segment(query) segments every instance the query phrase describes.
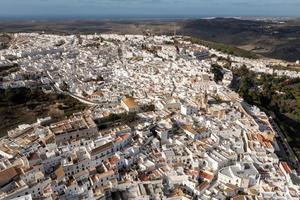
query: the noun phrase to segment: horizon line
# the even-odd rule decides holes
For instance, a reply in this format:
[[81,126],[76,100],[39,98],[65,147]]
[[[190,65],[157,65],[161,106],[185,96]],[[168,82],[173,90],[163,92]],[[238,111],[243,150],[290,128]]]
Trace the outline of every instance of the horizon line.
[[299,16],[279,15],[269,15],[263,16],[265,15],[160,15],[162,16],[154,15],[113,15],[109,16],[107,15],[100,16],[102,15],[55,15],[57,16],[49,15],[19,15],[5,16],[4,14],[2,17],[0,13],[0,20],[37,20],[35,21],[42,20],[152,20],[166,20],[171,19],[175,20],[194,19],[217,18],[234,18],[238,19],[249,18],[276,18],[281,19],[279,18],[293,19],[300,18],[300,14]]

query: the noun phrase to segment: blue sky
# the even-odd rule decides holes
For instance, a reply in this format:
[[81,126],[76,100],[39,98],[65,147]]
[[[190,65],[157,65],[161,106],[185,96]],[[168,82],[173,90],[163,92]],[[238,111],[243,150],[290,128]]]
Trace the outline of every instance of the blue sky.
[[0,0],[0,17],[53,17],[92,17],[90,16],[107,18],[114,17],[140,17],[144,16],[159,17],[166,17],[171,16],[186,17],[197,16],[201,17],[206,16],[300,16],[300,0]]

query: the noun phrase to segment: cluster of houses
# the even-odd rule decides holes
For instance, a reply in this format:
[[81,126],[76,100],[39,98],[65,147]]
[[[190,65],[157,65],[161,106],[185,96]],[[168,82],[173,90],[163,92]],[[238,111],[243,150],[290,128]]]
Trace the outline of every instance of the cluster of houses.
[[233,77],[230,71],[224,70],[224,80],[218,83],[214,82],[214,74],[210,71],[213,62],[210,58],[211,51],[201,46],[187,43],[182,38],[163,36],[103,35],[61,36],[32,34],[15,34],[14,50],[10,49],[1,52],[3,57],[13,55],[22,69],[15,74],[34,71],[44,80],[60,91],[68,93],[79,100],[92,105],[87,110],[60,121],[53,122],[51,118],[38,119],[36,123],[19,126],[9,131],[7,137],[0,138],[0,199],[9,199],[155,199],[181,200],[190,199],[229,199],[238,200],[285,199],[298,200],[300,195],[300,176],[292,161],[285,160],[276,154],[280,149],[277,140],[279,136],[265,113],[246,103],[234,92],[227,87]]

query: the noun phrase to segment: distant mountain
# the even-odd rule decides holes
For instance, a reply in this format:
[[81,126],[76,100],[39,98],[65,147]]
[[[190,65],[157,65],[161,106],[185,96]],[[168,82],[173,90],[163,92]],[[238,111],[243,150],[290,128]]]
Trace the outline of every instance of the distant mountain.
[[234,45],[239,47],[265,56],[293,61],[300,59],[300,20],[293,20],[277,22],[273,21],[261,21],[243,20],[223,18],[216,18],[212,20],[194,20],[186,22],[182,27],[181,32],[183,34],[202,38],[202,39]]

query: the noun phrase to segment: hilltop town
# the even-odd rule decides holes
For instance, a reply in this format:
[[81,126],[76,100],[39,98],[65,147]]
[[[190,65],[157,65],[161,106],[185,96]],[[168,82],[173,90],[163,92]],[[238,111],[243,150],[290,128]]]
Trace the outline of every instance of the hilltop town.
[[[299,161],[288,144],[283,135],[271,117],[257,107],[247,103],[229,87],[234,77],[231,69],[245,67],[256,72],[294,78],[300,78],[300,72],[282,69],[271,68],[273,61],[266,59],[251,59],[229,55],[207,47],[191,43],[188,38],[180,36],[158,36],[103,34],[83,35],[59,35],[32,33],[14,33],[9,48],[0,51],[0,71],[3,76],[0,83],[0,89],[41,87],[44,93],[62,93],[70,96],[87,105],[87,109],[64,119],[56,120],[46,116],[31,124],[18,124],[0,140],[0,199],[163,199],[174,200],[197,199],[249,199],[253,200],[270,199],[285,199],[298,200],[300,195]],[[222,80],[216,80],[216,76],[211,67],[215,65],[221,66]],[[230,61],[230,69],[227,66]]]

